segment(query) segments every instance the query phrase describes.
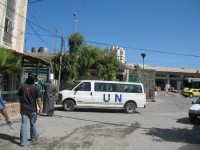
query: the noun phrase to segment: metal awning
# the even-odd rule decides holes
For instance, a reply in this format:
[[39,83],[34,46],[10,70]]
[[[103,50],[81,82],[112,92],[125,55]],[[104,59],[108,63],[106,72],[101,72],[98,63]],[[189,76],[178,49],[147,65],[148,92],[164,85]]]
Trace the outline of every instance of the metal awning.
[[22,56],[22,67],[33,67],[48,68],[50,66],[50,62],[41,58],[36,57],[26,54],[18,52],[13,50],[12,52],[15,54]]

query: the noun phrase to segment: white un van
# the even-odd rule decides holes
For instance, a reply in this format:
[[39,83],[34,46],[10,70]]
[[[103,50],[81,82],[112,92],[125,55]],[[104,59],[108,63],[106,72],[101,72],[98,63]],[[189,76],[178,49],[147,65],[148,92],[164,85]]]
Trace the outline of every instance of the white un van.
[[146,102],[146,94],[144,93],[144,89],[142,83],[126,82],[107,81],[95,80],[82,80],[78,82],[71,88],[72,89],[60,91],[58,95],[58,102],[63,105],[64,110],[68,111],[72,111],[76,108],[81,108],[85,107],[90,108],[116,108],[123,109],[128,113],[134,113],[136,108],[138,107],[145,108]]

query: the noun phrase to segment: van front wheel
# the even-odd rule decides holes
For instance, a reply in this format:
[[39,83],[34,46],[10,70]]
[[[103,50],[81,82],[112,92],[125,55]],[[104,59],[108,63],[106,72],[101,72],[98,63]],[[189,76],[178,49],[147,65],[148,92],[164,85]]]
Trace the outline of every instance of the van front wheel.
[[134,103],[130,102],[129,102],[125,105],[125,109],[126,113],[134,113],[136,109],[136,107]]
[[65,102],[64,100],[63,107],[65,111],[73,111],[75,106],[74,102],[71,100],[66,100]]

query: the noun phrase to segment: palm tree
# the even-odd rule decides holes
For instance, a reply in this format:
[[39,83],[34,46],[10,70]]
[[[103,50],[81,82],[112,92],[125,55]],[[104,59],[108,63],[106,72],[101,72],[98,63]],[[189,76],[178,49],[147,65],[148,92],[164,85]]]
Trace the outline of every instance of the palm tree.
[[[17,75],[19,75],[22,70],[21,63],[21,57],[18,55],[14,55],[11,50],[6,49],[4,48],[0,48],[0,90],[4,89],[6,91],[11,91],[16,90],[18,82],[15,81],[17,81],[16,79]],[[6,96],[9,101],[16,95],[10,94]],[[6,82],[3,80],[6,79]]]
[[15,75],[16,74],[21,72],[22,71],[21,62],[21,57],[19,56],[14,55],[10,50],[4,48],[0,48],[0,74],[11,76]]

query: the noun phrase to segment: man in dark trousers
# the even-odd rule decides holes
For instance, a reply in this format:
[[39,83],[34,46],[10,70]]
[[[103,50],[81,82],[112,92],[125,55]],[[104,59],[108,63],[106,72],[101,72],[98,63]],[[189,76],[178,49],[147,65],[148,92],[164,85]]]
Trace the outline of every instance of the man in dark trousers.
[[27,127],[28,119],[30,122],[30,137],[32,141],[37,140],[39,135],[38,134],[36,129],[37,111],[37,104],[39,108],[39,113],[42,113],[42,104],[40,96],[40,92],[38,88],[38,87],[35,86],[35,76],[32,74],[28,74],[28,77],[25,84],[20,87],[18,91],[18,95],[20,100],[20,111],[22,119],[21,120],[20,140],[20,145],[24,147],[27,143]]
[[48,83],[45,84],[40,81],[39,80],[39,84],[43,86],[45,91],[44,93],[43,104],[43,108],[42,113],[46,114],[48,116],[53,116],[54,114],[54,98],[53,96],[57,93],[57,89],[55,85],[54,86],[53,81],[51,78]]

